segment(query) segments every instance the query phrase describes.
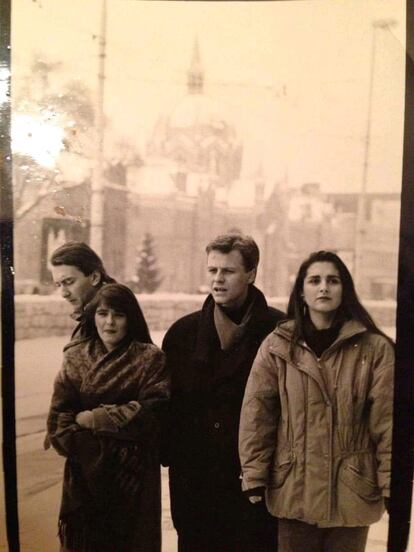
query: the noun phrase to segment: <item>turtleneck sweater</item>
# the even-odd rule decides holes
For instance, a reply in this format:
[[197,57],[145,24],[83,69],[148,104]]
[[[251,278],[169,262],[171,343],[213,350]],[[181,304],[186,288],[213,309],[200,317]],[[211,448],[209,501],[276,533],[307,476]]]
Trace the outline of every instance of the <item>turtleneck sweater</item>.
[[326,329],[317,329],[309,319],[305,324],[304,328],[305,340],[306,344],[311,348],[318,358],[320,358],[324,351],[329,348],[338,336],[342,323],[343,322],[338,322]]
[[231,321],[238,325],[240,324],[250,305],[252,300],[252,293],[250,288],[248,294],[242,306],[233,309],[226,307],[220,306],[221,309]]

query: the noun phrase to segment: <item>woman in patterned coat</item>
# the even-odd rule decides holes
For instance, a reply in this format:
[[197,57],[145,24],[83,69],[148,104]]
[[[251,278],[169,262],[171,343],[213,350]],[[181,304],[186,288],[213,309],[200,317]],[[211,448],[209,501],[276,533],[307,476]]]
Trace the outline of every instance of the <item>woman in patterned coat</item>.
[[126,287],[119,284],[108,284],[100,289],[86,311],[87,337],[75,340],[65,347],[63,366],[56,379],[47,425],[51,443],[58,453],[66,457],[61,508],[59,518],[59,535],[63,552],[137,552],[161,552],[161,514],[159,440],[159,430],[162,414],[169,396],[169,384],[165,367],[164,353],[151,343],[148,329],[134,294]]

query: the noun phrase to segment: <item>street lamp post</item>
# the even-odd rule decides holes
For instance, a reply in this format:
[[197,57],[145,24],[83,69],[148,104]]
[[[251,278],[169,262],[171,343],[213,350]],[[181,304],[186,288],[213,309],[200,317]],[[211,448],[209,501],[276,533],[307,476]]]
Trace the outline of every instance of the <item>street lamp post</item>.
[[104,184],[103,180],[104,146],[105,125],[104,116],[104,96],[105,74],[106,40],[107,0],[102,0],[101,23],[101,28],[99,38],[99,61],[98,84],[97,111],[97,147],[95,161],[92,176],[91,195],[90,218],[91,222],[90,229],[90,245],[100,257],[103,252],[103,224],[104,202]]
[[366,204],[367,182],[369,166],[369,160],[371,141],[373,100],[373,96],[376,54],[376,47],[377,33],[378,29],[387,30],[397,22],[391,19],[375,20],[372,24],[373,29],[372,38],[369,84],[368,97],[368,105],[365,138],[364,158],[363,165],[361,190],[358,196],[357,207],[355,231],[354,260],[354,277],[356,288],[361,290],[362,276],[363,254],[363,246],[366,229]]

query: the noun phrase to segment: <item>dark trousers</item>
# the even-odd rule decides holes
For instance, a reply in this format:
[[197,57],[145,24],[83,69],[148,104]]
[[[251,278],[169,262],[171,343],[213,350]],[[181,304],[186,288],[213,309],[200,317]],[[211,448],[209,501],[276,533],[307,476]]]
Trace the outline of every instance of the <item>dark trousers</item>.
[[271,535],[252,533],[246,533],[241,525],[238,532],[236,528],[232,533],[215,530],[207,530],[199,533],[185,532],[178,532],[178,552],[277,552],[277,539],[276,535],[277,531],[276,527]]
[[243,516],[243,511],[238,512],[240,516],[234,516],[234,512],[228,509],[228,515],[217,517],[210,511],[211,516],[199,519],[192,525],[188,525],[177,528],[178,540],[178,552],[277,552],[277,518],[270,516],[263,502],[252,506],[246,498],[242,497],[246,502],[246,510]]
[[369,527],[342,527],[322,528],[296,520],[284,519],[279,519],[278,528],[278,552],[364,552],[367,540],[368,532]]
[[170,491],[172,519],[178,535],[178,552],[277,552],[277,519],[269,514],[263,501],[252,505],[242,492],[239,478],[237,474],[232,474],[223,480],[215,479],[204,472],[189,475],[189,471],[175,471],[170,467]]

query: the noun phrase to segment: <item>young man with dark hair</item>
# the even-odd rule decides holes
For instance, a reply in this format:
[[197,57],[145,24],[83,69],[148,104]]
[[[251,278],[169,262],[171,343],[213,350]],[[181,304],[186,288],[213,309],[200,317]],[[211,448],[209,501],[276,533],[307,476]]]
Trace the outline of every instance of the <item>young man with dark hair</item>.
[[82,333],[82,315],[85,307],[92,299],[100,287],[107,283],[113,283],[116,281],[108,275],[99,256],[86,244],[82,242],[70,241],[57,248],[52,254],[50,260],[52,267],[52,274],[55,285],[61,290],[62,297],[72,305],[74,310],[71,316],[79,322],[72,335],[73,337]]
[[269,515],[259,489],[257,497],[246,497],[241,490],[238,450],[238,434],[240,411],[245,387],[255,355],[262,341],[285,315],[281,312],[268,306],[264,296],[254,285],[259,257],[259,249],[252,238],[238,234],[220,235],[207,245],[207,270],[211,291],[201,310],[186,316],[174,323],[165,336],[163,346],[171,375],[171,410],[164,443],[164,463],[169,466],[171,507],[173,522],[178,534],[178,552],[275,552],[277,545],[276,520]]
[[[56,287],[60,289],[62,297],[72,305],[73,309],[71,317],[78,322],[73,331],[71,337],[73,339],[84,336],[85,323],[84,314],[85,307],[94,297],[99,289],[106,283],[115,283],[116,281],[108,275],[100,258],[85,242],[70,241],[55,249],[50,258],[52,276]],[[48,449],[51,445],[47,434],[44,441],[44,448]]]

